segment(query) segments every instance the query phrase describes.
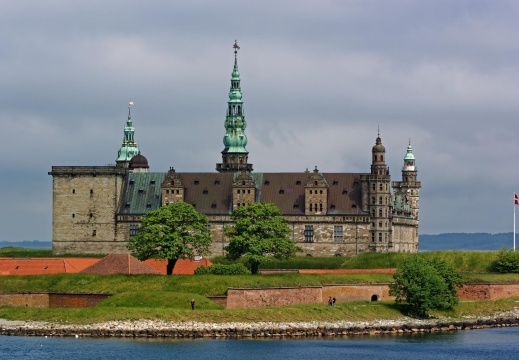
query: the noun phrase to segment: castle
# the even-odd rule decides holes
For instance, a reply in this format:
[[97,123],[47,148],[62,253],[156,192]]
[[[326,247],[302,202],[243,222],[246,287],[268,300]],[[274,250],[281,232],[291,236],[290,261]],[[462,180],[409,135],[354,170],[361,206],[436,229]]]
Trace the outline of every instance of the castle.
[[224,236],[224,226],[231,224],[230,215],[233,210],[250,202],[270,202],[280,208],[291,229],[290,238],[304,250],[301,255],[324,256],[352,255],[365,252],[418,252],[419,192],[421,184],[417,179],[415,160],[410,142],[405,155],[401,181],[392,181],[386,163],[386,153],[379,134],[372,149],[371,169],[369,173],[323,173],[318,170],[289,173],[257,173],[248,159],[246,127],[237,57],[238,46],[235,42],[234,49],[235,56],[225,124],[224,148],[221,163],[216,163],[216,172],[184,173],[171,168],[165,173],[149,172],[148,160],[141,154],[134,137],[135,131],[131,118],[130,105],[122,144],[114,166],[53,166],[50,174],[53,178],[53,254],[95,254],[128,253],[126,245],[131,236],[136,235],[143,215],[161,206],[180,201],[192,204],[197,211],[208,216],[213,241],[211,249],[213,255],[222,255],[229,240]]

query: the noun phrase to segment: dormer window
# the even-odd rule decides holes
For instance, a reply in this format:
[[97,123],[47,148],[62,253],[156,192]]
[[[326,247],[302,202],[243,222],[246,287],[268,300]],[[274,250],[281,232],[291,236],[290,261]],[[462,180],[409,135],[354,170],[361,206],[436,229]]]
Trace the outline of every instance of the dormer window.
[[296,180],[296,185],[301,185],[301,181],[300,180]]
[[216,203],[212,203],[211,208],[215,209],[217,207]]
[[203,194],[208,194],[208,190],[206,189],[204,189],[203,192]]
[[265,180],[264,183],[264,185],[269,185],[270,183],[270,181],[269,180]]
[[214,182],[215,185],[220,185],[220,180],[218,179],[217,178]]
[[343,195],[347,195],[348,194],[348,190],[347,189],[343,189],[342,193]]
[[333,184],[332,182],[333,185],[338,185],[338,181],[337,180],[333,180]]
[[283,188],[282,187],[279,191],[279,194],[284,194],[285,192]]
[[197,179],[195,180],[194,181],[194,185],[199,185],[199,180]]

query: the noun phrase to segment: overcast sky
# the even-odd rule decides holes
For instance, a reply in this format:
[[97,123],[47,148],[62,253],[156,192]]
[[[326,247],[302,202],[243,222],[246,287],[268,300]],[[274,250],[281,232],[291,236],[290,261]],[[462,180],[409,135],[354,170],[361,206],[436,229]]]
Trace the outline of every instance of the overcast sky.
[[114,162],[122,141],[128,101],[134,101],[132,116],[140,149],[149,160],[151,172],[165,172],[173,165],[178,172],[213,172],[223,149],[224,122],[234,56],[232,46],[236,38],[241,48],[238,56],[247,126],[249,160],[257,172],[300,171],[317,166],[321,172],[368,172],[378,126],[393,180],[400,180],[407,143],[411,139],[422,186],[420,204],[420,234],[433,234],[447,232],[509,232],[513,230],[513,194],[519,190],[519,1],[482,0],[414,1],[395,0],[245,1],[13,1],[0,0],[0,240],[52,240],[52,177],[47,174],[53,165],[105,165]]

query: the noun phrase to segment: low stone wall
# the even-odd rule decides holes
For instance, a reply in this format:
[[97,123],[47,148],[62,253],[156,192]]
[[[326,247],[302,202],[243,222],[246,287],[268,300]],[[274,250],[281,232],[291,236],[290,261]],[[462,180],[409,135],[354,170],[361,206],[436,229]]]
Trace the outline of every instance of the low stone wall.
[[77,308],[92,307],[110,296],[105,294],[73,294],[51,293],[26,293],[24,294],[0,294],[0,305],[33,307],[46,308]]
[[331,337],[391,334],[396,335],[467,330],[501,327],[519,326],[519,315],[510,313],[503,316],[477,320],[457,321],[448,322],[444,321],[422,321],[409,319],[400,321],[379,321],[371,323],[336,322],[332,323],[313,322],[305,323],[199,323],[195,322],[179,323],[142,320],[134,322],[127,321],[111,322],[89,325],[67,325],[47,323],[31,323],[0,321],[0,335],[23,336],[64,336],[87,337],[119,337],[142,338],[236,338],[309,337]]

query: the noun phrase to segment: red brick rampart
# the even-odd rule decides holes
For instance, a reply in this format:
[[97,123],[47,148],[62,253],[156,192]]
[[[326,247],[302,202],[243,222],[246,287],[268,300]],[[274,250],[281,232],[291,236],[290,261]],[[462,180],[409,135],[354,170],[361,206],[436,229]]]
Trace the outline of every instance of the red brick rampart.
[[[289,287],[254,289],[243,289],[229,288],[228,291],[226,307],[230,309],[247,308],[258,308],[270,306],[280,306],[296,304],[307,304],[326,303],[329,297],[335,297],[338,302],[367,301],[389,301],[395,298],[389,295],[389,288],[388,284],[355,284],[353,285],[328,285],[312,287]],[[495,300],[512,297],[519,297],[519,284],[466,284],[458,290],[459,300]]]

